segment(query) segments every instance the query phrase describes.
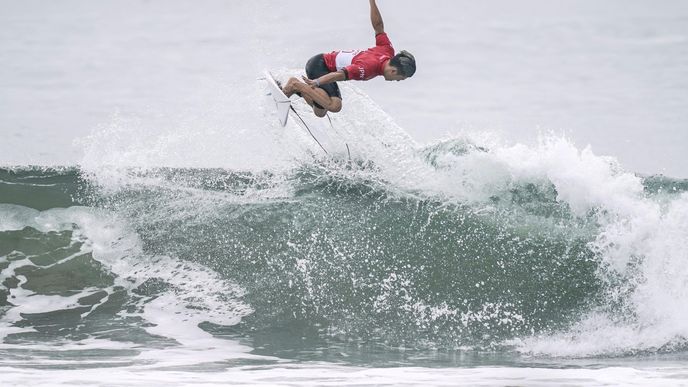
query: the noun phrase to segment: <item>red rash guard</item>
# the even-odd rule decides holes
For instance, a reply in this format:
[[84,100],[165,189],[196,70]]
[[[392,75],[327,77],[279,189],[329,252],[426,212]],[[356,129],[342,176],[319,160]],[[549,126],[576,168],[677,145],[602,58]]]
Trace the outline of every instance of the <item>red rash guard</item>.
[[394,49],[386,33],[381,33],[376,35],[376,46],[363,51],[354,50],[340,51],[335,51],[324,54],[324,60],[328,69],[333,72],[343,70],[347,80],[368,80],[383,74],[384,66],[394,55]]

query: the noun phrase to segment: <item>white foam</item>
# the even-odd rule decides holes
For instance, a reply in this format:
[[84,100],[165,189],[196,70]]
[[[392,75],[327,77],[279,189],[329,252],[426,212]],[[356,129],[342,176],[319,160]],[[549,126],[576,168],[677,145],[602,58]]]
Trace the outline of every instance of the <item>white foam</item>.
[[293,168],[305,156],[292,144],[284,140],[282,135],[284,131],[264,107],[263,88],[256,82],[230,83],[203,112],[193,111],[158,111],[143,118],[116,115],[107,123],[93,131],[89,136],[80,139],[76,142],[84,148],[84,156],[80,163],[81,168],[103,187],[114,187],[129,184],[132,180],[131,169],[146,170],[163,167],[182,168],[220,168],[250,172],[270,171],[276,173]]
[[[615,159],[596,155],[589,146],[580,149],[564,137],[544,134],[534,146],[521,144],[505,145],[490,137],[469,138],[464,142],[480,146],[484,152],[467,147],[467,152],[456,154],[447,149],[436,151],[433,168],[420,165],[424,161],[417,158],[403,161],[406,171],[402,173],[384,164],[380,173],[389,181],[399,182],[404,189],[489,208],[491,196],[506,191],[512,186],[530,183],[554,185],[558,201],[567,205],[575,216],[585,219],[592,217],[597,225],[596,235],[589,246],[600,260],[599,278],[609,285],[608,303],[586,315],[568,331],[548,336],[525,339],[519,347],[522,351],[549,355],[578,356],[625,353],[630,351],[649,350],[684,343],[688,337],[688,330],[684,323],[688,318],[683,306],[688,294],[688,212],[687,195],[657,200],[645,195],[641,178],[624,170]],[[409,168],[415,162],[418,166]]]
[[[642,194],[642,185],[639,179],[632,174],[623,172],[614,158],[596,156],[589,146],[581,150],[564,137],[552,135],[541,135],[536,145],[530,146],[524,144],[506,145],[497,137],[484,134],[469,136],[460,142],[470,145],[465,153],[459,155],[446,150],[442,153],[435,155],[435,168],[418,169],[422,176],[412,180],[424,191],[435,192],[444,196],[470,202],[487,202],[490,196],[497,194],[515,183],[538,182],[550,183],[554,185],[558,195],[557,199],[567,203],[576,214],[583,216],[590,210],[600,206],[613,209],[624,209],[633,208],[634,204],[632,200]],[[479,152],[476,147],[485,150]]]
[[[688,318],[684,306],[688,290],[688,216],[688,194],[659,201],[645,195],[640,178],[623,170],[614,159],[595,155],[589,147],[579,150],[564,137],[543,137],[534,148],[520,144],[506,147],[498,146],[489,151],[458,157],[453,161],[461,171],[469,171],[466,175],[453,175],[471,184],[462,185],[458,191],[449,186],[445,192],[464,198],[485,199],[512,182],[544,181],[553,184],[557,192],[557,200],[567,204],[575,214],[581,217],[595,216],[599,227],[598,234],[590,246],[600,260],[599,277],[609,285],[609,304],[584,316],[568,331],[549,336],[526,339],[521,347],[524,351],[551,355],[582,356],[619,353],[642,350],[652,350],[686,342],[688,331],[684,323]],[[478,167],[470,159],[484,160],[484,166]],[[623,306],[611,308],[612,304]]]
[[658,212],[647,211],[647,216],[624,217],[617,214],[618,220],[608,224],[593,245],[607,265],[600,276],[621,276],[625,281],[612,287],[611,300],[622,304],[621,310],[611,311],[604,308],[590,312],[569,330],[550,336],[529,338],[524,341],[522,349],[528,352],[558,356],[589,356],[615,354],[636,351],[652,351],[677,345],[684,345],[688,339],[688,310],[684,307],[688,296],[688,198],[688,194],[682,194],[661,211],[652,205],[648,206]]
[[[306,132],[292,119],[287,128],[282,128],[274,117],[263,95],[264,82],[257,80],[239,85],[232,84],[233,91],[221,96],[201,115],[197,112],[184,111],[162,112],[142,118],[115,116],[109,122],[78,142],[84,149],[85,156],[80,163],[81,170],[102,189],[113,191],[131,185],[166,186],[166,182],[150,174],[138,173],[161,167],[200,168],[220,168],[245,172],[269,171],[274,176],[291,173],[293,169],[309,163],[327,164],[330,160]],[[346,109],[331,116],[333,130],[342,141],[348,143],[354,160],[372,160],[378,165],[395,171],[387,176],[403,183],[407,168],[418,166],[405,161],[413,158],[416,143],[376,103],[354,85],[342,83],[341,88],[347,99]],[[294,70],[279,70],[274,73],[286,76],[298,73]],[[260,195],[270,195],[266,190]],[[340,156],[334,161],[343,161]]]
[[[246,353],[251,349],[229,340],[216,339],[208,333],[199,328],[199,324],[205,321],[223,325],[234,325],[253,310],[240,300],[243,290],[202,265],[162,256],[154,257],[148,256],[141,251],[141,243],[120,219],[106,211],[82,207],[37,211],[14,205],[0,205],[0,213],[16,214],[10,222],[3,223],[3,229],[19,229],[30,226],[44,232],[68,229],[73,230],[73,239],[84,242],[81,251],[55,264],[88,252],[115,275],[115,285],[131,291],[147,280],[158,278],[169,285],[169,290],[153,298],[141,298],[139,316],[156,325],[143,327],[150,333],[176,340],[180,345],[174,348],[156,349],[144,349],[137,359],[155,363],[149,366],[186,365],[236,358],[258,358]],[[114,288],[100,289],[84,289],[77,294],[64,297],[55,295],[40,295],[21,287],[26,279],[15,275],[14,270],[19,267],[33,264],[27,259],[13,261],[1,272],[2,277],[14,276],[20,279],[20,284],[9,292],[15,306],[6,311],[1,321],[3,336],[12,333],[30,331],[32,328],[13,328],[14,323],[22,319],[21,313],[39,313],[83,307],[77,300],[96,291],[104,290],[111,294]],[[102,340],[94,343],[108,349],[120,347],[115,342],[113,346]],[[92,311],[107,299],[91,307]]]
[[30,219],[35,219],[39,212],[39,211],[18,205],[6,204],[0,204],[0,231],[20,230],[27,226],[33,226],[33,224],[29,224]]
[[31,369],[0,368],[5,384],[24,383],[30,379],[33,386],[57,385],[100,384],[107,379],[109,385],[137,386],[142,385],[189,386],[201,383],[208,386],[244,385],[259,386],[338,386],[342,385],[447,386],[493,386],[516,385],[541,386],[564,385],[591,386],[607,385],[614,386],[630,385],[639,386],[666,386],[681,385],[688,375],[685,365],[672,365],[655,368],[612,367],[592,369],[566,368],[568,369],[493,367],[465,368],[415,368],[409,367],[367,368],[312,363],[254,367],[248,366],[231,368],[221,372],[160,371],[150,370],[143,372],[137,367],[129,367],[71,370],[42,370],[38,373]]

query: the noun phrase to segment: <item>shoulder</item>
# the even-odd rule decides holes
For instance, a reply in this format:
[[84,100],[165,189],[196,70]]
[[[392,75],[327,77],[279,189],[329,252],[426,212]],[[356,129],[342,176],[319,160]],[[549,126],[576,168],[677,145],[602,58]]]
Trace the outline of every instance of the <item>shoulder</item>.
[[383,32],[375,35],[376,46],[392,46],[392,44],[387,34],[388,33]]
[[376,46],[370,50],[378,53],[382,53],[389,56],[394,56],[394,49],[390,40],[386,33],[376,34]]

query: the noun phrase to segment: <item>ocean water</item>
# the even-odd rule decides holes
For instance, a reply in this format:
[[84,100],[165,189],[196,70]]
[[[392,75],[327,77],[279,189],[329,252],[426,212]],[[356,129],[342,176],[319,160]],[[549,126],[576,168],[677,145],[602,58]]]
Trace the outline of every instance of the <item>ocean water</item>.
[[312,33],[311,2],[132,2],[1,2],[0,50],[8,54],[0,65],[0,151],[0,377],[1,385],[493,385],[688,385],[688,164],[686,156],[686,6],[682,3],[560,1],[556,7],[546,2],[442,2],[423,4],[379,1],[389,32],[434,70],[402,83],[341,84],[346,110],[332,117],[332,127],[352,148],[352,158],[326,156],[295,122],[280,128],[265,97],[260,71],[268,67],[280,74],[297,73],[302,59],[337,40],[349,45],[367,37],[367,5],[333,4],[340,20]]

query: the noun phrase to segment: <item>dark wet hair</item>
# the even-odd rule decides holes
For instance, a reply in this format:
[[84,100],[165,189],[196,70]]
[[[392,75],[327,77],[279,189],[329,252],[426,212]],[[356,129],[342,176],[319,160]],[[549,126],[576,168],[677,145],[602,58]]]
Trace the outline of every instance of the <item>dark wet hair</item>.
[[400,75],[404,76],[409,77],[413,76],[416,71],[416,64],[414,56],[410,53],[408,51],[402,50],[390,60],[390,65],[394,66],[397,70]]

